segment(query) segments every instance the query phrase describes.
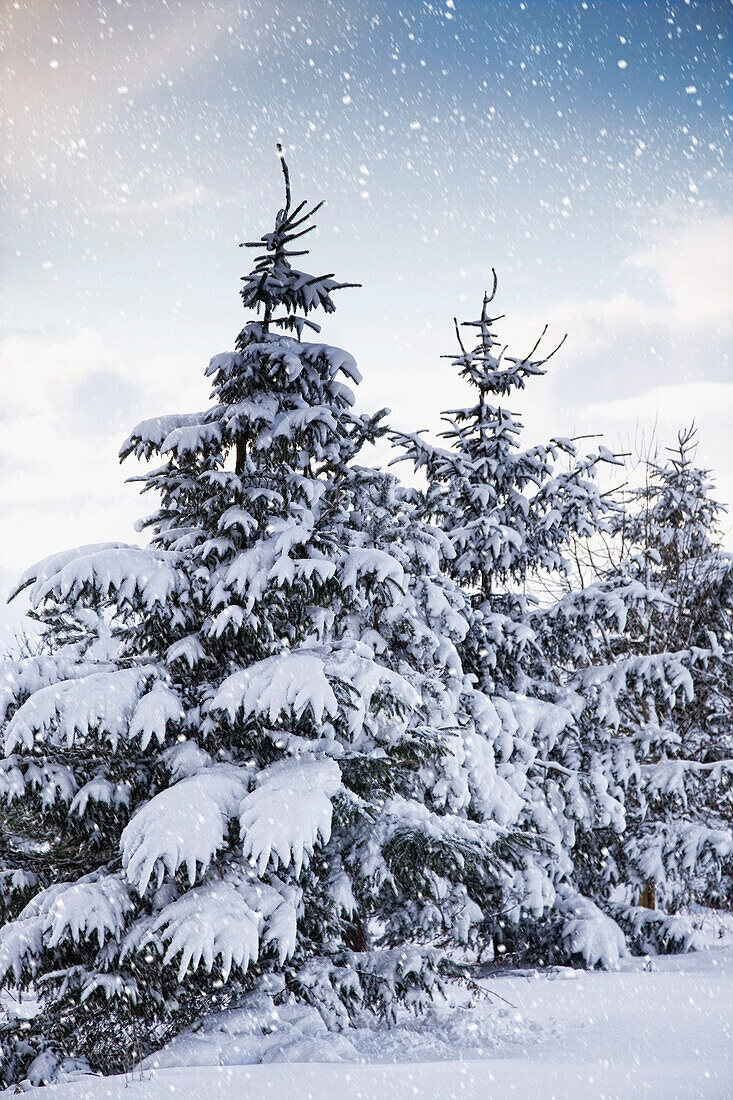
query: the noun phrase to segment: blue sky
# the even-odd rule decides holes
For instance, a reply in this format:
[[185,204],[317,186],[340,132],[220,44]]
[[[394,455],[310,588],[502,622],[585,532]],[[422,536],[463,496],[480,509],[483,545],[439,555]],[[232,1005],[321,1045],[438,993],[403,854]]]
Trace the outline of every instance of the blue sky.
[[286,146],[297,197],[327,198],[313,242],[312,267],[365,285],[340,295],[340,310],[324,327],[324,338],[354,351],[364,375],[363,406],[390,405],[400,426],[434,425],[437,411],[460,402],[460,391],[442,353],[452,350],[452,315],[473,316],[494,265],[507,335],[531,347],[538,325],[570,336],[550,375],[528,391],[522,410],[533,433],[604,430],[612,444],[650,436],[655,419],[662,443],[695,415],[701,430],[700,458],[716,466],[722,498],[733,499],[726,444],[733,408],[730,366],[732,240],[728,3],[507,0],[436,2],[256,2],[17,0],[1,10],[0,38],[9,61],[0,85],[0,137],[5,193],[0,220],[2,303],[0,310],[0,538],[6,571],[76,541],[134,537],[130,523],[145,509],[114,460],[121,438],[140,417],[206,405],[203,370],[210,356],[230,346],[244,319],[237,293],[246,256],[236,243],[266,230],[282,196],[274,142]]

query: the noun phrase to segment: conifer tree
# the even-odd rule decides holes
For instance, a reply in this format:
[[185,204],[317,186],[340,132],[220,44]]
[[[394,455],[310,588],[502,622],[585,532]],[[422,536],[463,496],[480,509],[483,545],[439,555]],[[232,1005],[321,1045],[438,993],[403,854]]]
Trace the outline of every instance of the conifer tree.
[[[426,479],[426,489],[417,495],[422,512],[446,531],[452,550],[444,568],[465,593],[470,610],[470,629],[459,647],[464,667],[504,716],[504,736],[497,740],[498,773],[522,796],[516,826],[534,831],[542,840],[518,890],[505,896],[500,907],[515,950],[525,957],[558,959],[579,958],[589,963],[612,964],[625,947],[622,932],[583,891],[584,837],[624,828],[624,784],[634,764],[627,749],[614,741],[566,674],[577,639],[545,638],[553,602],[538,600],[548,578],[569,575],[573,540],[591,538],[607,521],[609,509],[594,480],[599,462],[616,462],[606,447],[581,457],[572,438],[554,438],[546,445],[522,446],[522,423],[508,405],[565,342],[546,355],[538,354],[544,331],[526,356],[509,355],[493,330],[501,317],[488,313],[498,285],[495,272],[492,291],[485,294],[480,319],[456,326],[460,354],[448,357],[477,397],[471,406],[446,412],[445,448],[415,434],[395,433],[395,441]],[[476,346],[467,346],[460,328],[476,331]]]
[[50,654],[9,664],[2,669],[2,764],[0,768],[0,832],[14,820],[12,852],[19,880],[9,882],[9,918],[0,931],[0,972],[3,982],[35,986],[43,1009],[23,1036],[5,1035],[5,1080],[21,1079],[34,1052],[46,1076],[59,1059],[79,1056],[104,1072],[119,1069],[207,1011],[258,989],[276,1005],[295,997],[316,1007],[334,1028],[362,1009],[391,1018],[400,1000],[417,1011],[440,984],[449,948],[472,941],[496,881],[509,881],[534,838],[518,836],[503,805],[521,800],[495,770],[492,741],[498,725],[491,703],[465,682],[457,647],[468,630],[465,599],[440,569],[447,552],[445,535],[419,518],[392,475],[358,465],[359,451],[384,431],[383,414],[359,415],[353,408],[358,371],[348,352],[301,338],[315,310],[334,311],[333,294],[348,285],[292,266],[316,209],[293,203],[284,159],[285,205],[258,242],[254,270],[243,279],[242,302],[256,314],[238,335],[235,352],[215,356],[207,368],[214,402],[201,413],[160,416],[137,425],[120,453],[158,461],[140,480],[159,502],[145,523],[150,545],[104,544],[60,553],[28,570],[19,584],[53,623],[84,623],[88,610],[110,626],[103,651],[64,628]]
[[626,829],[621,836],[606,837],[604,865],[607,897],[637,950],[679,949],[693,942],[688,923],[675,915],[692,901],[728,906],[733,893],[733,742],[731,735],[733,704],[733,559],[720,548],[718,525],[722,507],[711,497],[709,472],[694,466],[695,430],[680,431],[677,445],[666,462],[649,462],[645,486],[632,492],[611,526],[618,540],[617,561],[602,571],[598,581],[563,602],[554,624],[577,622],[576,612],[582,605],[588,649],[576,679],[581,690],[601,700],[606,722],[633,752],[636,772],[627,792]]

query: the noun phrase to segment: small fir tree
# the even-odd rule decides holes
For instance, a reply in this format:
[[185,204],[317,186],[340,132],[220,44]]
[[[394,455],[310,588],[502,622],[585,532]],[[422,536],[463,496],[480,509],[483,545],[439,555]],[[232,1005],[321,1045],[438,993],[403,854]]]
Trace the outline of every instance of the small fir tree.
[[666,462],[649,462],[645,486],[631,493],[615,524],[619,558],[588,591],[616,608],[616,621],[607,615],[596,615],[594,667],[582,677],[600,687],[610,704],[606,710],[617,732],[633,749],[638,771],[627,801],[627,830],[612,840],[607,863],[620,918],[628,927],[639,950],[677,948],[691,943],[689,927],[674,914],[692,902],[729,906],[733,891],[733,741],[731,734],[733,703],[733,559],[720,548],[718,523],[723,508],[712,498],[709,472],[695,466],[695,430],[680,431],[677,445]]

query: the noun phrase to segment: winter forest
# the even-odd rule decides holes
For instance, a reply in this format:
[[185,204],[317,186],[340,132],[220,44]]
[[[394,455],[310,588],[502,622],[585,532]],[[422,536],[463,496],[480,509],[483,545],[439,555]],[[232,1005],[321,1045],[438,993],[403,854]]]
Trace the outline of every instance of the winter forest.
[[[263,139],[254,155],[269,199],[240,245],[242,326],[229,352],[212,355],[199,382],[200,410],[152,409],[123,439],[118,458],[140,493],[136,541],[96,541],[51,553],[15,576],[8,601],[28,609],[0,661],[0,1091],[66,1098],[195,1096],[356,1097],[720,1097],[733,1090],[733,554],[725,546],[730,523],[692,406],[673,434],[624,449],[602,431],[580,432],[561,418],[544,437],[531,430],[534,395],[566,353],[566,328],[511,324],[511,265],[472,286],[464,307],[447,296],[431,340],[454,399],[425,426],[418,414],[434,397],[428,385],[411,423],[359,396],[370,365],[328,339],[333,314],[362,295],[359,249],[342,272],[328,263],[331,192],[309,178],[306,201],[296,150]],[[438,276],[403,257],[415,289]]]

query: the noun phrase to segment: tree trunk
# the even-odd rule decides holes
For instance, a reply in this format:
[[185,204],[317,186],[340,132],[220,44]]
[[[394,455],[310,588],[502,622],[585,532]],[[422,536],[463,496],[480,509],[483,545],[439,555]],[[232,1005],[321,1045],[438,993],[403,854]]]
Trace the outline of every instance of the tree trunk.
[[242,438],[238,438],[236,444],[235,472],[239,477],[243,473],[245,465],[246,451],[246,443]]

